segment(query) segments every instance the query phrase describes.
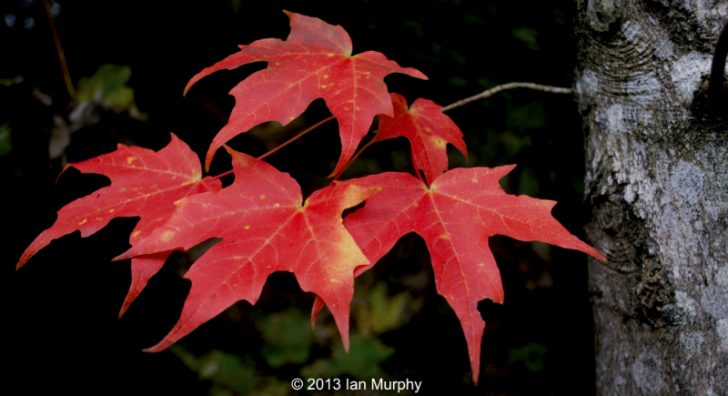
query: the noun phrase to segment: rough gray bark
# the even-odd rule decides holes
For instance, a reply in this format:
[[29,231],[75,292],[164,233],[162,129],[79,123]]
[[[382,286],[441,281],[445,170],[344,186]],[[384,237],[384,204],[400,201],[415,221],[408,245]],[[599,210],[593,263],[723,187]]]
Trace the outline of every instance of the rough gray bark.
[[728,121],[728,114],[709,110],[705,102],[704,91],[716,40],[728,17],[728,1],[694,0],[589,0],[578,2],[577,32],[579,51],[575,91],[587,134],[587,198],[593,209],[593,219],[587,230],[590,239],[610,260],[606,265],[591,263],[590,274],[596,333],[597,394],[610,395],[654,394],[707,395],[728,395]]

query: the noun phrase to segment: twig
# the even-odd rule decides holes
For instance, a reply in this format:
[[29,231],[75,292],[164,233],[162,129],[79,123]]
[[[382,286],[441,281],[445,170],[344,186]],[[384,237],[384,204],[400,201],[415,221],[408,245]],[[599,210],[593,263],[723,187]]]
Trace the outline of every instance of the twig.
[[496,94],[502,91],[521,88],[557,94],[573,94],[573,90],[570,88],[551,86],[527,82],[511,82],[504,84],[498,85],[473,96],[457,101],[442,108],[441,111],[445,112],[450,110],[478,100],[487,98]]
[[72,81],[65,55],[60,39],[60,36],[55,21],[49,1],[50,0],[43,0],[43,3],[49,24],[53,37],[56,51],[61,68],[66,89],[70,97],[75,97],[75,88]]
[[[573,90],[570,88],[551,86],[527,82],[512,82],[496,86],[473,96],[466,98],[460,100],[443,107],[440,111],[444,112],[464,105],[477,100],[485,99],[502,91],[519,88],[528,89],[551,93],[562,94],[573,94]],[[335,181],[341,176],[346,168],[348,168],[361,153],[378,140],[372,139],[360,148],[348,162],[341,172],[329,176]],[[415,172],[420,179],[423,179],[416,168]]]

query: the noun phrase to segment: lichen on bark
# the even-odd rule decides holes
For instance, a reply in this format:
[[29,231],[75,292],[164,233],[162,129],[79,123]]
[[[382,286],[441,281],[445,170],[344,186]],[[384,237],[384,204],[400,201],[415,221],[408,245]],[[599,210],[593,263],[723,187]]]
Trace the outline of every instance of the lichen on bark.
[[579,2],[577,18],[578,55],[575,86],[577,99],[587,135],[586,196],[594,211],[587,233],[596,247],[608,255],[608,265],[592,264],[590,271],[596,334],[597,393],[602,394],[720,394],[728,389],[728,280],[728,125],[725,119],[710,113],[699,103],[705,89],[715,42],[728,17],[728,1],[694,1],[605,0]]

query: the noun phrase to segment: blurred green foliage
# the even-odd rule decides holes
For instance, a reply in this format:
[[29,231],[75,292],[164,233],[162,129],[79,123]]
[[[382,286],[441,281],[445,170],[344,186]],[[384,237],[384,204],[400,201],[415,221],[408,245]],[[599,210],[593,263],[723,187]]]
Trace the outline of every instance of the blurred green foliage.
[[369,303],[365,304],[357,303],[353,304],[353,315],[356,319],[358,333],[365,338],[377,336],[385,332],[397,329],[402,323],[408,319],[412,312],[418,311],[421,305],[421,300],[414,299],[407,293],[400,293],[390,297],[385,283],[376,283],[373,288],[368,290],[368,295],[363,298]]
[[[423,303],[405,291],[391,296],[385,283],[365,279],[357,290],[353,302],[352,318],[356,326],[351,335],[349,353],[345,352],[336,331],[334,323],[330,320],[320,320],[314,332],[311,328],[309,314],[297,308],[288,308],[283,311],[268,313],[256,321],[256,327],[263,341],[256,353],[239,355],[216,350],[198,356],[178,344],[170,348],[176,357],[201,379],[209,382],[211,394],[220,396],[253,394],[278,396],[289,393],[290,374],[303,378],[340,378],[345,376],[356,379],[389,378],[382,366],[389,358],[396,354],[395,348],[381,341],[380,335],[400,328]],[[262,358],[274,372],[254,363]],[[324,334],[324,337],[316,337],[315,334]],[[321,312],[329,319],[331,315]]]
[[536,30],[532,28],[528,27],[521,27],[513,30],[513,36],[523,43],[528,49],[535,50],[539,50],[538,41],[538,34]]
[[95,74],[90,77],[84,77],[79,80],[78,87],[75,98],[78,102],[85,102],[100,101],[116,111],[120,112],[127,109],[133,104],[134,94],[134,90],[126,85],[131,77],[131,68],[127,66],[114,65],[108,64],[99,67]]
[[545,366],[546,356],[548,352],[548,347],[540,343],[530,343],[520,347],[512,348],[508,353],[509,358],[508,363],[514,365],[522,365],[528,372],[540,372],[544,370]]
[[210,394],[216,396],[224,396],[240,394],[250,394],[259,382],[259,376],[255,368],[255,363],[248,357],[231,354],[216,350],[199,357],[180,346],[173,346],[169,349],[192,371],[197,373],[200,379],[209,381],[212,385]]
[[262,354],[268,364],[273,367],[280,367],[286,364],[300,364],[305,362],[309,359],[311,344],[313,340],[313,333],[310,326],[308,315],[296,309],[291,308],[281,312],[270,313],[259,320],[256,324],[265,342],[262,348]]
[[12,142],[11,129],[9,123],[0,124],[0,156],[5,156],[9,154],[12,150]]
[[131,76],[131,67],[122,65],[105,64],[100,66],[92,76],[79,79],[77,90],[74,99],[79,103],[94,103],[118,113],[129,111],[132,116],[136,118],[141,116],[136,107],[134,99],[134,90],[127,85]]
[[359,379],[366,379],[384,377],[385,375],[380,366],[382,362],[394,354],[395,349],[385,345],[376,339],[366,339],[355,333],[351,335],[350,346],[350,350],[348,354],[344,351],[342,344],[340,344],[332,351],[332,355],[327,358],[318,359],[311,364],[302,368],[301,371],[302,376],[309,378],[313,377],[326,378],[331,378],[345,375]]

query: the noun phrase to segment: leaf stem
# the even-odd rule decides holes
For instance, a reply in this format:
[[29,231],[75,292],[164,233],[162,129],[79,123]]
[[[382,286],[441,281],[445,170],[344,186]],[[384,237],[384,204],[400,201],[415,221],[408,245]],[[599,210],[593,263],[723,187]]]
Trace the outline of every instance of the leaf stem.
[[[284,147],[297,140],[306,134],[317,128],[327,122],[334,119],[336,117],[330,116],[305,129],[283,143],[279,145],[267,152],[257,157],[257,159],[263,159],[273,154],[278,151]],[[214,176],[212,176],[213,178],[218,179],[231,174],[235,171],[230,170]]]
[[374,142],[375,144],[375,138],[372,138],[360,148],[355,153],[343,168],[336,174],[331,176],[332,180],[332,181],[336,181],[356,159],[360,156],[362,152],[372,145]]
[[232,170],[229,170],[220,174],[212,176],[212,178],[217,179],[219,179],[225,176],[232,174],[235,171],[231,169]]
[[65,85],[66,90],[70,97],[74,97],[76,92],[74,85],[73,85],[64,50],[60,39],[60,35],[56,25],[51,6],[50,5],[49,0],[42,0],[51,31],[53,36],[55,48],[59,61]]
[[499,85],[498,85],[473,96],[462,99],[443,107],[440,111],[445,112],[450,110],[478,100],[485,99],[498,93],[507,90],[516,89],[520,88],[558,94],[573,94],[573,89],[569,88],[552,86],[526,82],[511,82]]
[[286,146],[293,142],[297,140],[306,134],[317,128],[325,123],[334,119],[334,116],[330,116],[307,128],[297,134],[283,143],[274,148],[258,157],[256,159],[263,159],[275,153]]

